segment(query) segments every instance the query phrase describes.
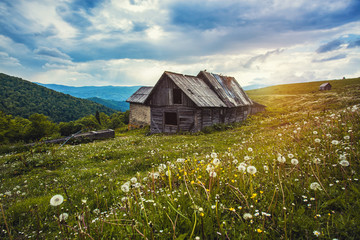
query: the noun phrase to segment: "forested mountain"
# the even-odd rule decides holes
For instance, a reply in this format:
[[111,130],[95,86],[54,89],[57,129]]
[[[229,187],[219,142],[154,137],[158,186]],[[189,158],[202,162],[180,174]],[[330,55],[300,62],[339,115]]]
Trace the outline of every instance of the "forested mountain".
[[90,98],[87,99],[97,103],[101,104],[112,109],[124,112],[128,110],[129,110],[129,103],[125,101],[120,101],[110,100],[94,97]]
[[125,101],[135,92],[141,87],[139,86],[87,86],[79,87],[69,86],[54,84],[48,84],[36,83],[47,88],[70,95],[76,97],[85,99],[94,97],[109,100],[121,101]]
[[96,111],[103,112],[107,114],[111,114],[117,111],[88,100],[76,98],[66,94],[60,93],[19,78],[0,73],[0,111],[15,116],[20,116],[26,118],[35,113],[43,114],[49,117],[53,122],[63,122],[72,121],[91,114],[95,114]]

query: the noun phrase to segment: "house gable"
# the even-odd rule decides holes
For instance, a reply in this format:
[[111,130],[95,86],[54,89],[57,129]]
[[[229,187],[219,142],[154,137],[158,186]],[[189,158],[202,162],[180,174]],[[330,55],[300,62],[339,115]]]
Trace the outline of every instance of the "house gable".
[[183,105],[191,107],[227,107],[216,94],[203,80],[196,77],[180,74],[169,72],[164,72],[164,73],[159,80],[153,89],[151,93],[146,101],[146,103],[153,106],[157,106],[174,105],[174,89],[181,89],[182,93]]

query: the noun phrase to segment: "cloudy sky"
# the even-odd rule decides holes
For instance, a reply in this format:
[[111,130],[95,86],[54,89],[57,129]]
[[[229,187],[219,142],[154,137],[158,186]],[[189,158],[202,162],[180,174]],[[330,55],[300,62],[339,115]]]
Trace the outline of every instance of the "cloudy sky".
[[196,75],[201,69],[234,77],[244,86],[255,84],[276,84],[356,77],[360,77],[360,0],[193,0],[189,1],[183,0],[0,0],[0,72],[37,82],[77,86],[92,85],[154,85],[165,70],[192,75]]

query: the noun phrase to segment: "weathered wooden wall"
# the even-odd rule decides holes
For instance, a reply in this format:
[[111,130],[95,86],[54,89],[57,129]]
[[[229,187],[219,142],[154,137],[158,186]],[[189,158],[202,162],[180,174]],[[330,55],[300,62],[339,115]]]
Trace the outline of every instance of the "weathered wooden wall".
[[[197,110],[194,108],[184,106],[174,105],[175,106],[157,107],[151,107],[151,133],[159,133],[163,132],[168,133],[174,133],[182,131],[197,131],[196,126],[195,117]],[[172,112],[177,114],[177,125],[165,124],[165,112]]]
[[[159,82],[159,84],[157,87],[158,91],[157,91],[151,96],[150,103],[151,106],[169,106],[173,105],[173,96],[172,96],[174,88],[178,89],[178,88],[167,76],[163,81]],[[183,93],[182,94],[182,104],[175,104],[189,107],[195,107],[195,105],[192,100]]]

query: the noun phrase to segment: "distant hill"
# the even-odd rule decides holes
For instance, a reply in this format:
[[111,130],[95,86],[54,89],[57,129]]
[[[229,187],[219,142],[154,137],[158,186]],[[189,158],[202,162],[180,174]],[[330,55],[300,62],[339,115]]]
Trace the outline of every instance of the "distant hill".
[[283,95],[304,94],[320,92],[318,87],[323,83],[329,82],[332,86],[332,91],[343,91],[343,87],[350,86],[360,83],[360,78],[348,78],[350,79],[334,80],[319,81],[311,82],[297,83],[277,85],[258,89],[249,90],[245,91],[250,95]]
[[76,98],[47,88],[19,78],[0,73],[0,111],[15,116],[20,116],[26,118],[35,113],[40,113],[50,117],[51,121],[58,122],[64,121],[65,122],[75,120],[88,115],[97,113],[95,111],[103,112],[109,115],[117,111],[114,110],[89,100]]
[[88,86],[78,87],[61,85],[53,84],[47,84],[37,83],[37,84],[62,93],[68,94],[75,97],[87,99],[90,98],[94,98],[94,97],[103,99],[108,100],[120,101],[124,101],[140,88],[140,86]]
[[250,90],[262,88],[267,87],[270,85],[260,84],[251,84],[253,85],[249,85],[242,88],[245,90]]
[[129,103],[122,101],[108,100],[95,97],[91,97],[93,98],[89,98],[87,99],[97,103],[101,104],[112,109],[113,109],[124,112],[128,110],[129,110]]

